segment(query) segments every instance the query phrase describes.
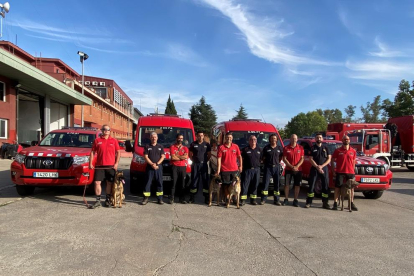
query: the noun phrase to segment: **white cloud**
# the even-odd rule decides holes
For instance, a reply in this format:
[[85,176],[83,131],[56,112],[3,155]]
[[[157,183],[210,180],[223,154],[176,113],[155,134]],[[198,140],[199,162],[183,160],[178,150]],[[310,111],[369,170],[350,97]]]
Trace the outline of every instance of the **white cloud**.
[[375,61],[357,62],[353,62],[347,61],[346,66],[349,70],[354,71],[348,76],[355,79],[374,80],[397,80],[405,77],[406,76],[414,76],[414,65],[406,63]]
[[398,51],[393,51],[388,48],[387,45],[386,45],[380,41],[379,37],[377,35],[374,42],[378,48],[379,51],[373,52],[369,52],[369,55],[377,57],[389,58],[392,57],[400,57],[405,55],[402,52]]
[[260,19],[256,18],[253,14],[248,11],[246,6],[240,4],[236,4],[234,0],[194,0],[203,3],[217,10],[230,19],[233,24],[238,28],[250,49],[251,53],[260,58],[262,58],[275,63],[284,64],[301,64],[324,65],[333,65],[331,63],[306,57],[296,53],[282,44],[281,40],[288,36],[294,35],[294,31],[282,31],[281,24],[285,21],[274,22],[268,18]]
[[339,19],[342,24],[347,30],[350,34],[355,35],[359,37],[363,37],[363,36],[359,29],[360,29],[355,18],[350,19],[347,12],[346,12],[344,8],[339,8],[338,13]]

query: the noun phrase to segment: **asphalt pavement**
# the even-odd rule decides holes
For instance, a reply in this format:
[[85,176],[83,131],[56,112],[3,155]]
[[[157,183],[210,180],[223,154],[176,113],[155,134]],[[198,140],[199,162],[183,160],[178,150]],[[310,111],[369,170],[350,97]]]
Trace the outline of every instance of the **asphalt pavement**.
[[[22,198],[18,196],[10,179],[10,160],[0,160],[0,275],[296,275],[412,275],[414,267],[414,188],[413,173],[404,168],[394,171],[393,186],[378,200],[368,200],[358,193],[355,200],[359,212],[323,210],[320,198],[314,201],[313,208],[305,209],[306,186],[301,189],[300,207],[272,205],[272,196],[264,206],[245,205],[240,209],[204,205],[200,194],[195,204],[157,205],[155,197],[145,206],[137,204],[143,199],[129,194],[126,186],[126,205],[120,209],[102,207],[94,210],[87,209],[82,201],[82,188],[58,188],[36,189],[33,196]],[[130,158],[122,158],[120,169],[124,169],[128,180]],[[88,196],[87,201],[93,202],[94,196]]]

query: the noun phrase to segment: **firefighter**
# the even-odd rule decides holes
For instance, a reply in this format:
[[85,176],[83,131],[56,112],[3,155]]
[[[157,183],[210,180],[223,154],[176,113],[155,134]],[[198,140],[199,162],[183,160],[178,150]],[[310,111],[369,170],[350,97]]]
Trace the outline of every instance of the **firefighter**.
[[158,136],[156,132],[152,132],[150,136],[151,143],[145,146],[144,151],[144,158],[147,164],[146,169],[146,183],[144,191],[144,197],[141,205],[145,205],[148,203],[148,199],[151,193],[150,191],[152,182],[154,178],[157,184],[157,190],[156,195],[158,199],[158,204],[164,204],[162,199],[163,193],[163,178],[162,163],[165,157],[164,148],[162,145],[157,143],[158,139]]
[[173,181],[171,191],[170,200],[170,204],[174,203],[175,190],[178,182],[179,197],[180,203],[185,204],[187,203],[184,198],[186,173],[188,154],[188,148],[183,145],[183,135],[179,133],[176,137],[176,143],[170,147],[171,160],[172,168],[172,173]]
[[202,185],[203,189],[203,194],[205,198],[205,203],[208,204],[209,198],[208,175],[208,162],[211,156],[211,149],[210,144],[204,141],[204,133],[201,131],[197,131],[197,135],[196,140],[190,145],[189,152],[189,156],[192,161],[191,170],[191,181],[190,196],[189,203],[193,203],[195,200],[195,196],[198,192],[198,188]]
[[279,206],[281,205],[280,200],[280,162],[283,155],[283,151],[282,147],[277,145],[277,136],[275,132],[269,136],[269,144],[265,146],[262,153],[262,157],[264,165],[263,178],[263,182],[264,186],[262,192],[261,200],[260,204],[263,205],[265,204],[268,194],[268,190],[270,179],[273,179],[274,187],[274,204]]
[[286,164],[285,177],[285,189],[284,187],[285,194],[285,198],[283,204],[284,206],[288,205],[288,201],[290,185],[292,178],[294,181],[294,196],[293,207],[299,207],[298,196],[300,191],[300,187],[302,179],[302,164],[304,160],[304,150],[302,146],[296,143],[298,139],[296,134],[292,134],[290,140],[290,144],[284,147],[283,154],[283,160]]
[[[332,156],[331,165],[333,176],[336,177],[335,182],[334,201],[333,210],[338,210],[338,205],[337,203],[341,187],[345,181],[351,179],[355,179],[356,151],[350,145],[350,139],[346,134],[342,139],[343,146],[335,150]],[[358,211],[358,209],[354,203],[354,190],[352,187],[351,192],[351,207],[352,211]]]
[[232,133],[228,132],[225,136],[225,143],[219,147],[218,152],[218,166],[216,174],[217,176],[220,175],[222,180],[223,184],[228,185],[232,182],[235,177],[239,175],[240,172],[242,172],[242,159],[241,155],[240,150],[237,144],[232,143],[233,137]]
[[310,162],[312,166],[310,170],[310,174],[308,182],[309,186],[305,208],[310,208],[314,197],[314,190],[317,179],[321,181],[323,209],[331,209],[328,203],[329,191],[329,176],[328,165],[331,160],[331,154],[327,146],[322,145],[323,139],[322,134],[318,133],[315,137],[315,144],[311,147],[310,158]]
[[249,146],[246,146],[242,151],[241,155],[243,160],[242,183],[242,187],[241,200],[240,205],[241,203],[242,207],[247,199],[247,195],[250,190],[250,203],[253,205],[257,205],[256,199],[257,197],[257,190],[260,178],[260,165],[262,152],[260,147],[257,144],[257,140],[256,136],[252,135],[249,138]]

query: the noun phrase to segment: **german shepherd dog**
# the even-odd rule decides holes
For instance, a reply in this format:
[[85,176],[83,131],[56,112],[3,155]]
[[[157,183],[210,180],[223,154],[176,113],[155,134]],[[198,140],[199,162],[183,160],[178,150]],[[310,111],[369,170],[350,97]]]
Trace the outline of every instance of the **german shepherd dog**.
[[213,193],[217,194],[216,195],[216,199],[217,205],[218,207],[220,204],[220,193],[222,182],[221,178],[219,176],[215,176],[211,179],[209,187],[209,202],[208,207],[211,207],[212,203]]
[[124,178],[123,171],[117,171],[115,174],[114,182],[112,187],[111,198],[111,202],[113,207],[116,208],[117,203],[119,208],[122,208],[123,201],[125,200],[124,189],[124,182],[125,184]]
[[351,205],[351,190],[360,184],[359,182],[355,181],[355,179],[348,179],[341,187],[340,193],[341,207],[341,211],[345,210],[344,209],[344,201],[347,196],[348,198],[348,206],[349,212],[352,212]]
[[236,176],[230,184],[225,186],[225,195],[227,199],[227,202],[226,207],[229,208],[230,202],[234,194],[235,197],[236,195],[236,203],[237,209],[240,209],[240,205],[239,204],[240,200],[241,184],[240,176]]

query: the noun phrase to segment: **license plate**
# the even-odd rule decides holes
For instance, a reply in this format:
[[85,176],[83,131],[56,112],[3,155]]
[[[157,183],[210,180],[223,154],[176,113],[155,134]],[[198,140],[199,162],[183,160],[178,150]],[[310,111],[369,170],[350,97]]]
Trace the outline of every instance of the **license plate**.
[[171,181],[172,180],[171,176],[163,176],[163,181]]
[[380,179],[378,178],[361,178],[361,182],[364,183],[380,183]]
[[58,178],[59,176],[58,172],[34,172],[33,175],[33,177],[44,178]]

